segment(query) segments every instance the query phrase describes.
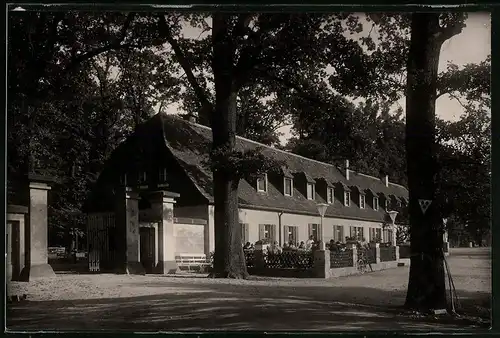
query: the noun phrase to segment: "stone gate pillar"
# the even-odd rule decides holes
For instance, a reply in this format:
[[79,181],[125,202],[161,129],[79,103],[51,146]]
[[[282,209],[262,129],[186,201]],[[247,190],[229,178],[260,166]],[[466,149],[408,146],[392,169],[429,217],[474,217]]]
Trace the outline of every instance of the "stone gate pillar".
[[41,178],[38,180],[33,177],[29,177],[28,194],[29,198],[28,207],[28,213],[25,224],[25,263],[20,275],[20,280],[25,281],[29,281],[42,278],[55,277],[55,274],[52,268],[48,263],[48,214],[47,210],[49,185],[47,184],[48,180]]
[[177,193],[165,191],[154,192],[151,197],[152,203],[152,207],[155,209],[160,221],[158,228],[158,245],[157,250],[158,262],[155,269],[156,273],[165,274],[175,273],[177,270],[177,265],[175,257],[175,250],[176,246],[174,232],[174,210],[175,198],[181,196]]
[[121,259],[117,267],[116,272],[130,274],[145,274],[145,270],[140,262],[140,244],[139,221],[139,205],[138,207],[139,194],[130,187],[126,187],[117,193],[115,220],[115,226],[117,230],[117,235],[122,238],[119,252],[121,252]]

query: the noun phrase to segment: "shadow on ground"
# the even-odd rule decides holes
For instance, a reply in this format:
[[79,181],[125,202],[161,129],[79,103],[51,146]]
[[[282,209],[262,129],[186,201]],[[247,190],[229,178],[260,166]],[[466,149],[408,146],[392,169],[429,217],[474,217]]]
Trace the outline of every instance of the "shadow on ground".
[[[7,310],[7,328],[11,330],[83,330],[100,329],[141,331],[224,330],[286,331],[309,330],[319,331],[402,330],[436,331],[464,329],[485,329],[466,322],[450,318],[433,319],[411,316],[403,312],[401,306],[404,302],[405,292],[390,292],[368,287],[305,286],[216,284],[212,283],[188,284],[174,283],[167,277],[150,283],[136,283],[143,288],[154,287],[179,288],[180,292],[176,294],[168,293],[138,297],[88,300],[28,301],[10,305]],[[490,295],[485,293],[469,293],[461,291],[462,303],[467,306],[477,305],[478,301],[489,305]],[[380,307],[380,298],[391,300],[389,304]]]

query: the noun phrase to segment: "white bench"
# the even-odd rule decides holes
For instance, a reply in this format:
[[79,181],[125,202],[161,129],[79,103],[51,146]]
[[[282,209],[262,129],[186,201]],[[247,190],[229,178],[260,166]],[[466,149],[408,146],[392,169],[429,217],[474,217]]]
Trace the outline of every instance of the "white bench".
[[210,265],[210,263],[207,259],[205,254],[199,254],[184,253],[180,254],[177,254],[175,258],[176,260],[177,265],[179,268],[183,267],[187,267],[188,271],[191,271],[192,266],[193,267],[197,267],[201,270],[205,268]]

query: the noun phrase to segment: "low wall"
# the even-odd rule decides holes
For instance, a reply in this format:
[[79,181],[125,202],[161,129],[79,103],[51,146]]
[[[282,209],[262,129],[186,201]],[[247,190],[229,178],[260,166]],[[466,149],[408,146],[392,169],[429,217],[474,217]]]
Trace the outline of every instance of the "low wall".
[[[302,258],[298,257],[295,259],[288,253],[282,258],[275,259],[280,255],[274,256],[266,257],[265,251],[257,250],[251,253],[245,253],[247,261],[247,267],[249,274],[272,277],[299,278],[330,278],[354,275],[362,273],[358,268],[358,262],[361,257],[365,258],[367,265],[365,271],[376,271],[398,267],[399,257],[399,247],[393,247],[390,249],[397,258],[384,262],[380,262],[380,249],[378,245],[370,251],[375,253],[376,257],[369,257],[365,255],[358,255],[358,250],[355,245],[341,254],[331,252],[328,250],[317,250],[309,253],[300,253]],[[305,260],[309,254],[312,256],[312,263],[307,263],[305,268],[297,268],[296,263],[306,264]],[[368,264],[371,260],[377,263]],[[294,264],[286,268],[289,263]]]
[[403,245],[399,247],[400,257],[400,259],[403,259],[410,258],[411,251],[410,250],[410,246],[408,245]]

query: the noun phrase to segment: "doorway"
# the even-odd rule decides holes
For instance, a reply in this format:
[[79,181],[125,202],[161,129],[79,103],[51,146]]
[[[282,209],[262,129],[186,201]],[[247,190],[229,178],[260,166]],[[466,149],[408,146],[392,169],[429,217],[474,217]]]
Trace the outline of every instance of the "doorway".
[[20,234],[20,221],[9,221],[8,225],[11,231],[7,233],[7,261],[10,266],[9,268],[11,269],[10,274],[12,280],[18,280],[21,272],[21,257]]
[[155,259],[155,227],[140,227],[140,260],[144,268],[146,273],[153,273],[153,270],[156,264]]

